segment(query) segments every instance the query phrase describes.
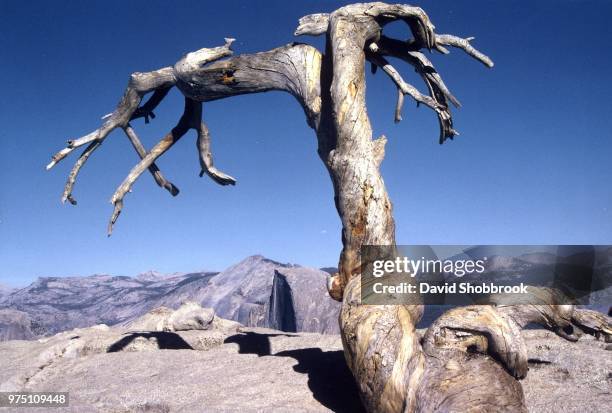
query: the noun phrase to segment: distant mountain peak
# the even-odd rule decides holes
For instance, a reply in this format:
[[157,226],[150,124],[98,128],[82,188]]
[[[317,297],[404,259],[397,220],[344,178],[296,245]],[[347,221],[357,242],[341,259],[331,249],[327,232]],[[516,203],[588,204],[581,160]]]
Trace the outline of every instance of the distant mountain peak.
[[259,254],[249,256],[239,262],[236,266],[245,265],[269,264],[276,266],[287,268],[299,267],[300,266],[295,264],[289,263],[284,263],[271,259]]
[[165,280],[176,277],[181,276],[186,274],[179,272],[169,273],[163,273],[154,270],[150,270],[137,275],[138,276],[132,277],[137,280],[147,282],[155,282]]

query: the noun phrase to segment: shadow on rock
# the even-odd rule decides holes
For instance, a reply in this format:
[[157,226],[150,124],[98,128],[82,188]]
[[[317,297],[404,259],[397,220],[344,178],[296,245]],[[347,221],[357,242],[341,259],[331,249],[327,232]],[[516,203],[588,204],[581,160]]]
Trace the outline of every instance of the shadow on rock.
[[284,334],[269,334],[250,332],[243,332],[245,333],[236,334],[229,337],[224,340],[224,343],[235,343],[239,345],[239,354],[256,354],[258,357],[271,355],[271,347],[269,337],[285,336],[292,337],[292,335]]
[[133,333],[130,333],[125,336],[110,346],[107,351],[109,353],[122,351],[124,349],[131,343],[138,338],[144,338],[148,340],[155,339],[159,349],[168,349],[172,350],[187,349],[193,350],[193,348],[182,338],[177,334],[170,332],[137,332]]
[[282,351],[271,355],[271,346],[269,337],[284,336],[292,337],[291,335],[277,334],[263,334],[252,332],[240,333],[227,338],[224,343],[237,343],[239,347],[239,353],[245,354],[256,354],[260,356],[290,357],[296,360],[298,364],[293,367],[296,372],[308,375],[308,385],[315,399],[328,408],[336,412],[365,412],[360,400],[358,391],[352,375],[346,364],[342,351],[323,351],[319,348],[308,348]]
[[339,350],[335,351],[323,351],[318,347],[283,351],[273,355],[280,357],[292,357],[299,363],[293,367],[295,371],[308,375],[308,385],[314,396],[323,405],[336,412],[365,412],[361,403],[355,382],[351,373],[346,364],[343,352]]

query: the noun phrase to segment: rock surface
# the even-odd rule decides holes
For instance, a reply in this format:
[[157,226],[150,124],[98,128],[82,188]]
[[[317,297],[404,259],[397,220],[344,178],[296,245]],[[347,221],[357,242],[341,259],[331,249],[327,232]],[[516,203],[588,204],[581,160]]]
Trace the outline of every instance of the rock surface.
[[300,267],[298,268],[286,268],[274,271],[273,281],[270,298],[266,304],[265,309],[267,316],[265,326],[271,328],[284,331],[299,332],[339,333],[339,326],[338,317],[340,309],[340,303],[329,298],[326,286],[326,276],[318,270]]
[[28,314],[24,312],[7,308],[5,309],[0,309],[0,341],[13,340],[26,340],[34,338],[37,334],[35,325]]
[[541,413],[566,412],[604,412],[612,406],[612,353],[604,342],[595,340],[592,336],[584,336],[576,343],[569,342],[546,330],[530,330],[524,332],[529,353],[529,373],[522,383],[529,411]]
[[239,323],[221,318],[216,315],[214,310],[210,308],[203,308],[198,304],[194,302],[184,302],[178,309],[174,310],[164,307],[160,307],[153,310],[135,320],[122,324],[129,331],[144,331],[169,332],[195,330],[222,330],[240,327]]
[[[51,391],[59,389],[70,392],[70,407],[54,411],[81,412],[141,412],[265,411],[360,411],[359,399],[351,376],[344,362],[339,336],[309,333],[291,334],[269,329],[244,327],[237,323],[215,317],[206,328],[173,332],[161,331],[174,314],[187,325],[196,325],[188,314],[197,320],[204,310],[189,302],[178,310],[156,309],[127,326],[113,328],[103,325],[69,331],[34,341],[11,341],[0,343],[0,359],[4,360],[0,373],[0,391]],[[142,326],[156,325],[157,331],[141,331]]]
[[[143,323],[167,320],[175,313],[180,315],[187,325],[203,325],[189,321],[190,313],[197,319],[201,314],[193,303],[176,312],[166,309],[153,311],[132,325],[112,328],[102,325],[70,331],[34,341],[11,341],[0,343],[0,391],[70,391],[70,407],[53,410],[59,412],[248,412],[267,411],[318,412],[333,411],[362,412],[355,385],[344,361],[340,336],[311,333],[287,333],[269,329],[244,327],[226,320],[212,321],[205,329],[176,331],[142,331]],[[544,330],[530,330],[524,332],[530,358],[530,370],[527,378],[522,381],[528,407],[532,412],[579,412],[602,411],[612,403],[612,388],[610,378],[612,359],[603,342],[585,336],[577,343],[570,343]],[[37,411],[23,408],[19,412]]]

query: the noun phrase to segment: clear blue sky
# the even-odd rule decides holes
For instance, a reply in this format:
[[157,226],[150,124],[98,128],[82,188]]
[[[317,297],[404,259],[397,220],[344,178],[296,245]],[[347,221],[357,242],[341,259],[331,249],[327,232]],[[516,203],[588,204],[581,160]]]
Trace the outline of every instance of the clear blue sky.
[[[151,70],[172,64],[185,52],[222,43],[224,37],[236,37],[235,53],[263,51],[292,41],[297,18],[308,13],[333,11],[340,3],[279,1],[185,2],[150,1],[24,2],[1,0],[0,5],[0,68],[3,84],[0,96],[0,178],[0,283],[22,286],[38,276],[104,273],[131,275],[153,268],[165,272],[223,268],[252,253],[309,266],[335,266],[340,248],[340,223],[333,206],[331,182],[316,153],[316,140],[294,98],[280,92],[239,97],[205,104],[205,117],[211,130],[216,164],[239,180],[236,187],[219,187],[207,178],[200,178],[193,133],[187,136],[158,162],[164,174],[182,190],[176,199],[157,187],[148,174],[143,175],[125,201],[125,207],[111,238],[106,238],[106,225],[112,209],[108,199],[138,158],[121,132],[114,132],[83,169],[74,191],[78,207],[59,203],[66,176],[76,157],[70,157],[48,173],[44,168],[52,154],[62,148],[66,139],[81,136],[98,127],[101,115],[111,112],[124,90],[130,72]],[[429,110],[406,103],[402,124],[392,124],[396,90],[382,73],[367,79],[369,110],[376,135],[386,134],[389,141],[382,169],[394,206],[399,244],[505,244],[612,243],[612,84],[610,80],[612,33],[609,24],[611,1],[442,1],[420,1],[440,32],[477,37],[475,45],[493,58],[497,66],[491,71],[458,51],[431,58],[464,108],[453,113],[460,138],[439,147],[437,119]],[[149,126],[138,120],[134,125],[149,148],[176,122],[183,105],[176,91],[155,111],[158,116]],[[424,86],[410,68],[399,65],[408,80],[424,91]],[[321,47],[322,39],[300,38],[305,41]]]

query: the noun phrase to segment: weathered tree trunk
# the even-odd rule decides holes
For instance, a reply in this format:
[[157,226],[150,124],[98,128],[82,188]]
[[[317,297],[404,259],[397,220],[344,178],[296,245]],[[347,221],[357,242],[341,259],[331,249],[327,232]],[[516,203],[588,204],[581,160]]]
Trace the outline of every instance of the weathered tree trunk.
[[[421,304],[361,306],[361,246],[366,245],[396,246],[391,204],[378,168],[384,156],[385,136],[374,140],[366,108],[364,67],[367,61],[383,70],[399,89],[395,117],[399,122],[405,94],[435,111],[440,125],[440,144],[458,133],[453,128],[449,104],[459,105],[421,49],[449,53],[444,46],[457,47],[491,68],[491,60],[471,46],[468,39],[436,34],[426,14],[418,7],[377,3],[348,5],[330,14],[313,14],[301,19],[296,35],[327,35],[325,55],[309,45],[292,44],[261,53],[231,57],[231,38],[222,46],[188,53],[173,66],[151,72],[133,74],[122,100],[100,128],[81,138],[69,141],[67,147],[53,156],[49,169],[77,148],[88,144],[70,174],[62,198],[76,204],[72,192],[78,173],[88,158],[103,142],[113,129],[122,128],[141,159],[118,188],[111,200],[115,207],[109,227],[109,233],[122,208],[124,198],[137,178],[147,169],[159,185],[175,196],[179,190],[164,178],[154,162],[190,129],[196,130],[201,171],[221,185],[234,184],[236,180],[214,167],[209,132],[202,118],[202,103],[241,94],[280,90],[292,94],[302,106],[308,123],[317,133],[319,155],[330,173],[335,193],[335,204],[342,222],[342,244],[338,274],[330,278],[328,289],[333,298],[343,301],[340,322],[346,360],[355,378],[365,407],[372,412],[495,411],[525,411],[522,389],[518,380],[527,373],[527,358],[520,331],[528,322],[538,322],[569,339],[575,339],[566,329],[579,325],[587,332],[611,336],[610,320],[600,315],[574,310],[573,306],[560,306],[553,292],[533,290],[547,304],[540,306],[488,306],[459,308],[445,313],[429,328],[422,340],[414,329],[424,311]],[[129,122],[137,119],[154,117],[153,111],[173,86],[185,94],[185,110],[176,127],[147,153]],[[429,94],[425,95],[404,81],[398,71],[386,60],[386,56],[397,57],[413,66],[427,85]],[[388,38],[381,33],[384,25],[393,20],[405,21],[414,37],[406,42]],[[140,107],[143,97],[151,92],[152,96]]]
[[367,42],[378,35],[380,28],[373,19],[364,19],[354,15],[351,9],[334,12],[329,19],[328,40],[333,61],[333,79],[331,85],[332,114],[336,143],[324,159],[334,184],[336,206],[342,221],[342,235],[343,247],[339,264],[339,273],[330,284],[330,294],[337,298],[344,297],[340,319],[341,331],[347,362],[355,377],[366,408],[370,411],[402,411],[404,405],[409,406],[408,411],[414,411],[417,384],[423,371],[424,359],[420,351],[415,326],[421,315],[421,307],[379,306],[361,306],[359,275],[361,271],[360,248],[364,245],[395,245],[395,230],[391,204],[379,168],[384,155],[386,137],[374,140],[365,102],[365,48]]
[[395,245],[395,230],[391,206],[379,168],[380,163],[384,156],[386,138],[382,137],[377,140],[372,141],[372,130],[366,108],[365,95],[365,57],[364,48],[367,40],[378,33],[379,27],[373,21],[359,22],[350,14],[335,13],[330,20],[329,41],[331,48],[328,54],[332,60],[333,79],[330,86],[331,100],[330,106],[335,140],[335,145],[328,146],[323,156],[324,162],[330,173],[334,186],[336,206],[342,221],[342,239],[343,247],[339,264],[339,275],[331,289],[331,294],[341,299],[341,292],[351,277],[360,273],[360,249],[362,245]]

